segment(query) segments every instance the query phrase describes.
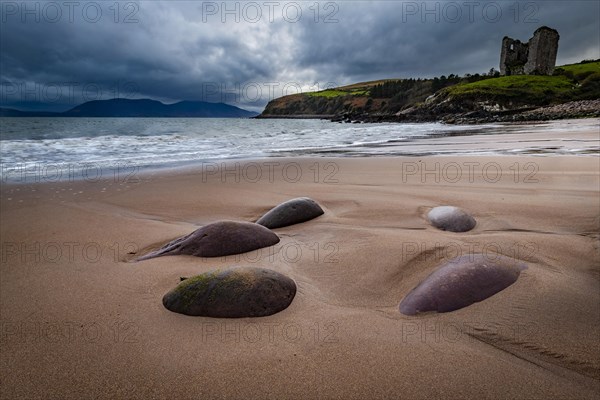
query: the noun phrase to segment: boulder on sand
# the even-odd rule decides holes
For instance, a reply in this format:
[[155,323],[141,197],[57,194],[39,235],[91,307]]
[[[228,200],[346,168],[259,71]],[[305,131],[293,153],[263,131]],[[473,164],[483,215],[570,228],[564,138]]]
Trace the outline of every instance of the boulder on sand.
[[170,255],[191,255],[201,257],[217,257],[244,253],[276,244],[281,240],[276,234],[265,227],[254,223],[229,221],[219,221],[200,228],[190,234],[172,241],[159,249],[139,258],[138,261],[150,259],[156,257]]
[[428,216],[427,214],[428,219],[433,226],[439,229],[454,232],[465,232],[474,228],[476,224],[475,219],[465,211],[459,208],[451,206],[439,206],[441,207],[436,207],[429,211]]
[[303,222],[313,219],[324,214],[324,212],[317,202],[307,197],[302,197],[290,200],[280,204],[263,215],[256,223],[264,226],[270,229],[275,229]]
[[483,254],[468,254],[455,258],[443,265],[432,273],[422,282],[413,289],[402,301],[399,306],[400,312],[406,315],[415,315],[419,313],[431,311],[438,312],[446,312],[453,311],[483,300],[512,285],[518,278],[522,270],[526,269],[526,265],[514,259],[499,255]]
[[163,297],[163,304],[168,310],[186,315],[225,318],[258,317],[271,315],[286,309],[291,303],[296,293],[296,283],[290,278],[273,270],[251,267],[239,267],[226,270],[209,272],[186,279]]

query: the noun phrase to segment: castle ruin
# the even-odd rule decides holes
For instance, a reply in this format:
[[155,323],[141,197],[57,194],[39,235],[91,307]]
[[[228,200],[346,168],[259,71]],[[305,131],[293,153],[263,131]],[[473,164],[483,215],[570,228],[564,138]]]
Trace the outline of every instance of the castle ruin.
[[534,33],[533,37],[526,43],[508,37],[504,37],[502,43],[500,66],[500,71],[502,75],[521,75],[525,74],[548,75],[552,75],[555,65],[558,47],[558,42],[560,37],[557,31],[548,27],[544,26],[537,29]]

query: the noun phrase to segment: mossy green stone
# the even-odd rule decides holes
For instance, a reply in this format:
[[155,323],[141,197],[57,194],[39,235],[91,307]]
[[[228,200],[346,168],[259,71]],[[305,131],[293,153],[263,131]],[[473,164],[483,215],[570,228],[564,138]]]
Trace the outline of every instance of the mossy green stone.
[[217,270],[205,273],[185,280],[163,297],[163,304],[168,310],[186,315],[225,318],[256,317],[272,315],[285,309],[291,304],[296,292],[296,283],[290,278],[273,270],[251,267],[239,267],[221,271]]

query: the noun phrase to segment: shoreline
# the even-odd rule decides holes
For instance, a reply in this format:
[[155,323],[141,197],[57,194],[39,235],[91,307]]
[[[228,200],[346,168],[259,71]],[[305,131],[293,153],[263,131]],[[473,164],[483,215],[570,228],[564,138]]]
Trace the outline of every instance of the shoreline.
[[133,160],[96,161],[48,162],[41,161],[25,163],[17,163],[3,162],[0,177],[3,184],[27,184],[44,182],[51,183],[79,180],[93,182],[114,178],[152,174],[179,170],[184,171],[204,166],[207,168],[224,163],[241,163],[250,161],[279,163],[291,158],[306,159],[340,158],[389,157],[460,157],[495,156],[501,157],[520,156],[552,157],[575,156],[587,157],[600,155],[600,143],[597,136],[597,130],[600,125],[600,119],[587,119],[583,120],[566,120],[558,122],[526,123],[498,123],[486,128],[475,125],[466,125],[460,129],[451,124],[446,132],[441,126],[439,130],[412,137],[408,135],[399,139],[359,142],[341,146],[300,148],[288,150],[273,150],[260,156],[248,156],[244,155],[181,161],[172,161],[168,163],[147,165],[137,163]]
[[[3,185],[0,190],[2,253],[0,291],[2,396],[8,398],[137,398],[166,397],[299,398],[303,397],[388,398],[398,394],[413,399],[444,395],[459,398],[595,398],[600,387],[599,318],[600,255],[597,246],[600,224],[597,208],[600,171],[597,158],[573,156],[507,156],[445,157],[292,158],[273,166],[245,160],[238,169],[176,171],[145,176],[134,182],[62,182],[53,184]],[[180,277],[234,266],[253,266],[276,270],[294,279],[299,289],[290,307],[270,317],[223,319],[181,316],[164,309],[160,298],[179,283]],[[397,306],[407,293],[439,265],[459,252],[505,255],[528,264],[516,283],[489,298],[454,312],[410,317],[400,314]],[[282,242],[270,248],[234,256],[214,258],[172,256],[137,262],[132,260],[206,224],[223,219],[253,222],[276,204],[301,195],[317,200],[326,213],[311,221],[275,230]],[[475,229],[460,235],[430,227],[424,216],[431,207],[448,204],[465,208],[478,220]]]
[[324,115],[259,115],[254,119],[326,119],[332,122],[347,123],[442,123],[450,125],[474,125],[494,123],[513,123],[520,124],[549,122],[576,119],[594,119],[600,117],[600,100],[580,100],[554,105],[544,106],[526,107],[515,109],[498,111],[478,110],[456,113],[441,112],[437,114],[428,108],[414,110],[410,109],[393,114],[348,113]]
[[[413,164],[424,159],[432,160],[438,163],[456,159],[474,160],[473,164],[478,164],[478,159],[497,158],[502,161],[500,165],[514,165],[518,160],[527,159],[529,163],[536,160],[552,158],[571,159],[597,157],[594,153],[578,154],[537,154],[533,153],[520,155],[502,154],[482,154],[462,155],[451,154],[419,155],[345,156],[316,156],[312,155],[246,158],[232,158],[193,162],[182,165],[137,168],[124,168],[118,171],[112,168],[103,169],[100,173],[96,167],[94,176],[87,176],[80,172],[65,174],[67,178],[56,180],[56,174],[45,174],[42,170],[30,171],[18,178],[5,179],[1,185],[5,190],[31,186],[49,187],[53,185],[73,184],[96,185],[115,183],[135,184],[151,181],[156,177],[200,175],[221,175],[226,178],[233,179],[246,179],[253,182],[258,182],[273,174],[273,169],[283,165],[301,170],[300,174],[308,174],[310,168],[305,166],[306,172],[298,165],[327,165],[348,160],[360,160],[377,159],[386,162],[395,162],[406,159],[405,164]],[[250,178],[243,177],[251,174],[255,176]],[[309,172],[316,176],[319,172]],[[472,162],[466,160],[465,165]]]

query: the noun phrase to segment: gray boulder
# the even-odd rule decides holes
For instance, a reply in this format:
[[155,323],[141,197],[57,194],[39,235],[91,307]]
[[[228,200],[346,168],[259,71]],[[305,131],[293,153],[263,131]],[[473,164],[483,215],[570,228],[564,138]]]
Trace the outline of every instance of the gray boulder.
[[161,248],[138,259],[138,261],[169,255],[191,255],[199,257],[217,257],[244,253],[276,244],[280,241],[279,237],[273,232],[261,225],[247,222],[219,221],[200,228],[190,234],[172,241]]
[[400,312],[406,315],[411,315],[431,311],[443,313],[459,309],[483,300],[493,295],[511,285],[517,280],[522,270],[526,269],[526,265],[518,260],[498,255],[468,254],[456,258],[445,264],[432,273],[422,282],[413,289],[402,301],[399,306]]
[[275,229],[303,222],[313,219],[325,213],[316,201],[306,197],[301,197],[290,200],[280,204],[263,215],[256,223],[264,226],[270,229]]
[[441,207],[436,207],[429,211],[428,216],[427,214],[428,219],[433,226],[439,229],[454,232],[465,232],[474,228],[476,224],[475,219],[465,211],[459,208],[451,206],[439,206]]

